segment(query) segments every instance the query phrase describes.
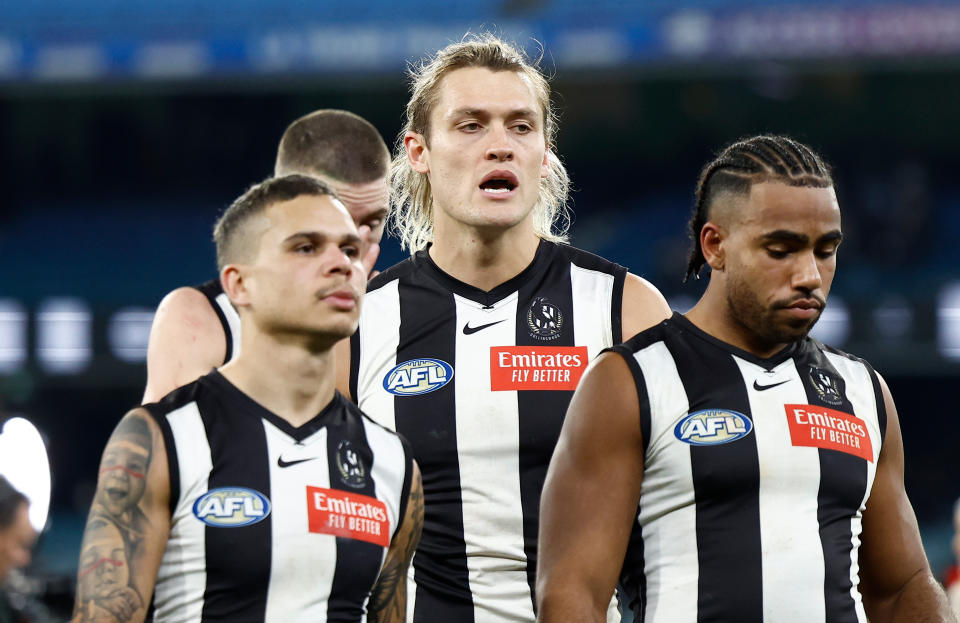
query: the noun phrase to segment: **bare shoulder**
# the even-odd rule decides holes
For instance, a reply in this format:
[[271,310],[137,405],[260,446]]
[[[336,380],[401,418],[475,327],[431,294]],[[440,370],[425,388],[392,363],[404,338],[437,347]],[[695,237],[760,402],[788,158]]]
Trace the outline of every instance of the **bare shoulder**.
[[227,341],[219,317],[204,294],[195,288],[181,287],[167,294],[159,305],[151,327],[147,358],[147,385],[144,397],[144,403],[154,402],[174,389],[192,381],[223,363],[226,356]]
[[625,340],[671,316],[672,312],[666,300],[657,288],[648,281],[632,273],[627,273],[624,285],[622,312],[622,336]]

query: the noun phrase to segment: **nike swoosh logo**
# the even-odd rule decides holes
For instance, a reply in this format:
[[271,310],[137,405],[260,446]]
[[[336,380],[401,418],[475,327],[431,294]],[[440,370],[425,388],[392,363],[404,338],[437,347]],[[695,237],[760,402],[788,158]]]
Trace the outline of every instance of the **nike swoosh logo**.
[[790,378],[786,380],[768,385],[761,385],[755,380],[753,384],[754,389],[758,391],[763,391],[783,384],[789,382]]
[[505,321],[505,318],[497,321],[472,327],[469,326],[469,322],[464,326],[463,331],[463,335],[470,335],[489,327],[500,323]]
[[277,463],[280,468],[284,468],[292,466],[300,463],[317,459],[318,457],[313,457],[288,461],[285,461],[282,457],[278,457],[278,461]]

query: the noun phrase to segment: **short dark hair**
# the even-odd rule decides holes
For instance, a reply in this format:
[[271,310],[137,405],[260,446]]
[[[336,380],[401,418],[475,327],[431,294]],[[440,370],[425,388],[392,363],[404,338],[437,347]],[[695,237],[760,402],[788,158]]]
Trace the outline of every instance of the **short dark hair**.
[[261,213],[273,203],[289,201],[303,195],[338,197],[332,188],[321,180],[305,175],[294,174],[280,177],[269,178],[251,187],[225,210],[215,224],[213,235],[216,246],[218,268],[221,270],[238,256],[240,235],[251,217]]
[[355,184],[372,182],[387,177],[390,160],[389,149],[377,129],[365,119],[348,111],[326,109],[313,112],[298,119],[288,126],[280,141],[275,167],[276,175],[294,173],[328,177],[344,183]]
[[793,186],[824,188],[833,186],[830,168],[818,153],[806,145],[785,136],[769,135],[759,135],[732,143],[720,151],[716,158],[702,169],[696,188],[694,209],[689,224],[691,247],[684,281],[698,275],[705,262],[700,241],[700,232],[710,216],[710,210],[716,197],[724,192],[748,196],[752,185],[768,181],[776,181]]
[[14,522],[18,508],[23,504],[28,504],[28,500],[26,496],[12,486],[6,478],[0,475],[0,529],[5,529],[11,526]]

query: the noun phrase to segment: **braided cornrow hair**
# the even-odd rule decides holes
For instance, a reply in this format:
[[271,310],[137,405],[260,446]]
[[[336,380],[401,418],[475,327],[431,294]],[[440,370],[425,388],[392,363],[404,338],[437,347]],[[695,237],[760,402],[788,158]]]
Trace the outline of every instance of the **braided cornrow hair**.
[[818,154],[809,147],[786,136],[761,135],[735,142],[722,150],[716,158],[701,170],[696,190],[694,211],[689,222],[689,233],[692,242],[684,282],[692,276],[697,277],[705,262],[700,242],[700,232],[709,218],[710,208],[716,196],[721,193],[728,192],[744,195],[749,194],[752,185],[772,180],[795,186],[823,188],[834,186],[829,167]]

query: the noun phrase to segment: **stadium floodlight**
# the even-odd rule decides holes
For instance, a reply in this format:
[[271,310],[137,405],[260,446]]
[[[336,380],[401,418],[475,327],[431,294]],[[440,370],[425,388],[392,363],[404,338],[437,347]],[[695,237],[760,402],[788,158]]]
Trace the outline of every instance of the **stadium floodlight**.
[[46,524],[49,511],[51,494],[51,471],[45,444],[40,433],[32,423],[23,417],[13,417],[3,423],[0,433],[0,472],[10,483],[13,487],[25,495],[30,502],[29,517],[31,524],[39,533]]

